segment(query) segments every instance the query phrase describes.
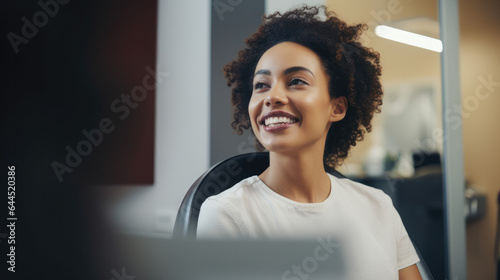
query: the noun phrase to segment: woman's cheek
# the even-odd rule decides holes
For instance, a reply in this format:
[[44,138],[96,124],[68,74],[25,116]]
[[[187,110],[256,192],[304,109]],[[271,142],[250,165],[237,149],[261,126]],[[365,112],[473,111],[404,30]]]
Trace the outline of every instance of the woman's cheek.
[[253,130],[257,129],[257,126],[256,119],[258,115],[258,111],[257,113],[256,110],[255,106],[252,106],[252,104],[250,104],[248,109],[249,113],[250,122]]

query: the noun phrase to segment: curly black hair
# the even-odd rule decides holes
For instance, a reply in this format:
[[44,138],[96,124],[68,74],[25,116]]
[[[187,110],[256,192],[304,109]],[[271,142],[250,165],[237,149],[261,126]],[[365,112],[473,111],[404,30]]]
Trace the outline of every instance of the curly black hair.
[[[379,112],[383,94],[379,78],[381,71],[379,53],[361,45],[358,41],[362,32],[368,28],[367,24],[348,25],[337,17],[335,13],[327,10],[325,6],[303,6],[302,8],[290,11],[283,14],[279,12],[263,17],[263,22],[255,33],[245,40],[246,48],[238,52],[238,58],[224,66],[224,73],[228,86],[232,88],[233,121],[231,125],[236,132],[240,135],[251,126],[248,107],[252,92],[252,83],[255,69],[260,57],[269,49],[280,42],[293,42],[304,46],[312,50],[321,58],[326,74],[330,77],[329,84],[329,93],[332,98],[344,96],[347,100],[348,108],[345,117],[340,121],[332,123],[327,136],[323,160],[326,171],[330,170],[341,164],[347,156],[351,146],[355,146],[357,141],[363,140],[365,132],[370,132],[372,127],[371,122],[374,112]],[[257,149],[262,151],[264,147],[256,139]]]

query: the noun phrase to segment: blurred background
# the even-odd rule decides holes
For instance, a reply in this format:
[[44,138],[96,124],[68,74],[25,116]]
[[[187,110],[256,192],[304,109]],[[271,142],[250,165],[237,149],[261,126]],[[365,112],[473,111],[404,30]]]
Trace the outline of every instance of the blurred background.
[[[446,238],[443,188],[443,122],[463,130],[464,175],[466,188],[463,198],[466,227],[467,279],[496,279],[495,242],[498,208],[496,197],[500,189],[495,174],[498,167],[500,131],[494,122],[500,118],[500,73],[499,0],[459,1],[460,55],[460,84],[462,104],[442,111],[441,50],[430,50],[387,39],[378,27],[385,26],[440,39],[438,0],[363,0],[283,1],[273,0],[155,1],[8,1],[1,17],[2,43],[2,154],[2,166],[16,165],[18,171],[16,199],[19,248],[18,263],[20,272],[30,276],[52,275],[56,269],[61,278],[75,271],[59,269],[76,263],[97,269],[77,274],[83,279],[108,274],[113,261],[108,259],[105,266],[94,256],[97,251],[106,260],[107,233],[115,232],[148,238],[170,239],[178,207],[191,184],[212,165],[233,155],[252,152],[254,140],[250,131],[238,137],[231,129],[230,89],[226,87],[221,68],[234,58],[248,36],[255,32],[265,13],[283,11],[301,4],[324,5],[350,24],[365,22],[371,27],[361,38],[362,42],[380,53],[383,69],[382,82],[385,94],[381,113],[375,116],[372,133],[351,150],[350,156],[338,170],[352,179],[383,190],[391,196],[411,237],[423,255],[435,279],[446,279]],[[1,238],[2,263],[8,244]]]

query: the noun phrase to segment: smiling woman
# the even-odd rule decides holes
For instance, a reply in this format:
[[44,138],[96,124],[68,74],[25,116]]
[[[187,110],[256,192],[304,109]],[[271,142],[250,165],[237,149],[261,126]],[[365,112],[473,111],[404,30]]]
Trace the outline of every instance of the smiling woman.
[[[299,44],[291,42],[283,42],[272,47],[262,55],[256,67],[253,91],[248,108],[252,129],[260,143],[269,150],[275,152],[300,153],[316,154],[322,160],[327,135],[332,123],[344,119],[347,107],[346,97],[342,96],[335,98],[331,98],[328,92],[328,77],[323,68],[320,58],[312,50]],[[286,117],[290,121],[284,122],[282,117]]]
[[[216,196],[209,197],[202,206],[198,222],[197,238],[304,238],[333,237],[339,240],[346,254],[348,279],[421,279],[415,264],[419,259],[402,222],[389,197],[381,191],[346,179],[339,179],[328,173],[347,157],[350,147],[363,139],[364,133],[371,130],[371,119],[382,103],[382,91],[379,79],[381,72],[378,53],[363,46],[357,41],[365,25],[350,26],[322,7],[306,7],[283,14],[275,13],[265,18],[258,31],[246,40],[247,47],[238,53],[238,58],[224,67],[228,86],[232,86],[232,103],[234,107],[233,128],[239,133],[251,127],[260,149],[269,151],[270,165],[262,174],[248,178]],[[321,19],[323,10],[326,20]]]

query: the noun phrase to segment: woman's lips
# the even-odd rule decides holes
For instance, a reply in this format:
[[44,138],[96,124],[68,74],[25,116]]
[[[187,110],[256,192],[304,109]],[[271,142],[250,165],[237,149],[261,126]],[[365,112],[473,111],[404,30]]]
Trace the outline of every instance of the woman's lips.
[[[298,118],[292,114],[285,111],[277,110],[266,113],[263,116],[258,123],[263,127],[264,131],[271,132],[277,132],[282,131],[290,127],[299,122]],[[268,125],[265,124],[268,123]]]
[[268,132],[277,132],[282,131],[296,124],[296,122],[294,123],[286,123],[277,125],[267,126],[263,125],[264,130]]

